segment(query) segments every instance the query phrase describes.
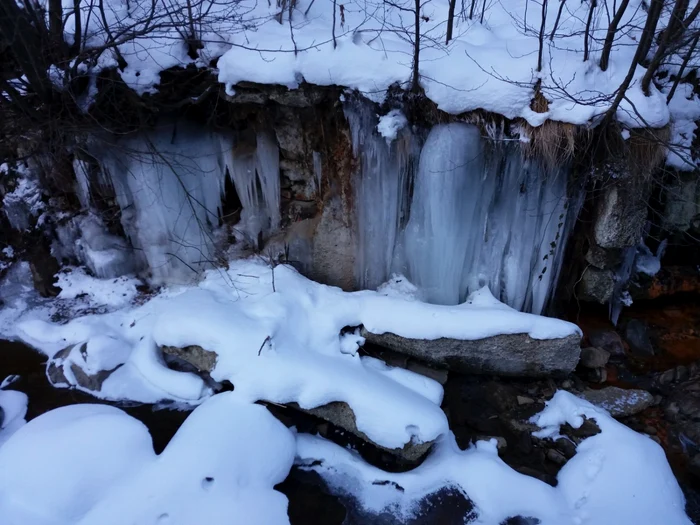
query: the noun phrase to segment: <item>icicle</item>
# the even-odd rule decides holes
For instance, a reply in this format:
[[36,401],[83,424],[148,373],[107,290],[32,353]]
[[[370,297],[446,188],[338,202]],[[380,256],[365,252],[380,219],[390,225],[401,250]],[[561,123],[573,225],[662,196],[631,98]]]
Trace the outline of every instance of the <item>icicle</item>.
[[610,317],[612,323],[616,326],[621,312],[627,298],[626,292],[633,268],[637,250],[635,246],[624,250],[623,260],[619,268],[615,271],[614,278],[614,285],[612,294],[609,305]]
[[76,158],[73,162],[73,167],[77,183],[76,193],[83,209],[89,209],[91,201],[89,179],[89,168],[88,164]]
[[409,280],[421,288],[426,301],[454,305],[464,300],[468,294],[488,285],[495,297],[517,309],[541,314],[556,284],[568,234],[578,211],[570,212],[566,194],[567,182],[564,170],[548,172],[536,161],[524,161],[518,146],[494,144],[483,141],[476,126],[457,123],[437,126],[431,130],[422,152],[411,204],[410,219],[404,231],[404,271]]
[[273,137],[267,133],[259,132],[256,138],[256,147],[243,143],[232,148],[230,142],[223,145],[223,162],[235,187],[242,206],[240,223],[236,226],[237,230],[245,236],[250,244],[257,247],[259,235],[272,233],[278,228],[281,219],[280,210],[279,148]]
[[320,195],[321,190],[322,178],[322,162],[321,153],[314,151],[312,155],[313,159],[313,166],[316,185],[317,194]]
[[121,212],[122,225],[133,246],[142,255],[151,271],[152,280],[156,283],[192,278],[199,271],[210,266],[216,257],[212,228],[218,224],[218,208],[220,204],[225,172],[222,168],[221,141],[211,134],[203,132],[200,128],[177,124],[118,140],[116,146],[94,151],[95,156],[100,160],[105,175],[112,183]]
[[257,132],[256,157],[256,161],[257,175],[261,190],[261,200],[270,222],[265,231],[274,231],[279,227],[280,219],[280,185],[279,162],[279,149],[274,137],[267,133],[263,132]]
[[405,213],[408,195],[409,164],[413,142],[412,138],[407,131],[390,145],[376,132],[377,117],[371,104],[364,102],[347,102],[344,109],[350,128],[354,154],[359,163],[355,193],[357,225],[356,268],[356,281],[361,288],[375,288],[388,279],[390,275],[401,221]]
[[484,223],[477,218],[485,207],[481,190],[481,179],[483,160],[479,131],[475,126],[457,123],[436,126],[431,130],[421,153],[411,206],[411,216],[404,233],[405,255],[409,280],[420,288],[428,301],[443,304],[456,304],[466,295],[461,284],[470,247],[475,246],[484,235]]

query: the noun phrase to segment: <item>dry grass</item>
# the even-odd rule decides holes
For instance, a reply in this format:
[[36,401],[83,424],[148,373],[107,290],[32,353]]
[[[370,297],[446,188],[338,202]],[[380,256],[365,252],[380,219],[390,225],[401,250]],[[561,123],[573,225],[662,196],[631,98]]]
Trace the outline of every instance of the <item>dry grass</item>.
[[640,175],[645,179],[649,179],[655,169],[661,165],[665,159],[667,146],[669,143],[671,134],[670,125],[660,128],[643,128],[630,130],[630,136],[625,142],[625,154],[628,164],[633,171]]
[[[552,168],[566,164],[572,161],[578,149],[583,151],[587,146],[589,134],[582,126],[551,120],[547,120],[539,126],[533,126],[525,121],[519,122],[521,133],[530,140],[522,143],[525,155],[530,156],[540,157],[546,165]],[[538,113],[546,113],[549,109],[549,104],[546,98],[538,91],[532,101],[530,106],[532,110]]]

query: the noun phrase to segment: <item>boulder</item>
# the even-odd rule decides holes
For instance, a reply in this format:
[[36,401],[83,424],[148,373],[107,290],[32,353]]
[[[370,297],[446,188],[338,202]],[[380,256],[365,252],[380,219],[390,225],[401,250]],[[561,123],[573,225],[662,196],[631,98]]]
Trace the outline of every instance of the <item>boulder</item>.
[[654,397],[648,392],[644,390],[632,389],[623,389],[616,387],[607,387],[599,390],[595,390],[589,389],[577,395],[594,405],[607,410],[614,417],[624,417],[636,414],[648,408],[654,402]]
[[[402,449],[389,449],[372,441],[362,432],[357,427],[355,415],[351,407],[347,403],[338,401],[310,409],[302,408],[296,403],[287,403],[288,407],[322,419],[354,435],[380,449],[391,453],[408,462],[415,462],[424,456],[432,446],[432,442],[422,443],[409,442]],[[201,373],[208,374],[214,369],[217,359],[216,353],[206,350],[199,346],[194,345],[181,348],[170,346],[162,346],[161,350],[165,355],[174,357],[193,366]]]
[[499,335],[479,340],[461,340],[445,338],[430,340],[405,338],[392,333],[374,334],[363,328],[361,335],[369,342],[410,356],[425,362],[462,373],[479,374],[491,374],[520,377],[540,377],[554,375],[565,375],[573,371],[578,362],[580,353],[580,336],[576,333],[561,339],[534,339],[526,334],[515,334]]
[[217,353],[206,350],[199,346],[195,345],[185,347],[181,348],[172,346],[165,346],[161,347],[162,352],[167,355],[171,356],[188,363],[193,366],[200,372],[210,373],[215,367],[217,360]]
[[603,349],[609,352],[613,356],[624,356],[625,354],[624,345],[619,334],[613,330],[605,329],[594,329],[586,333],[591,346]]
[[613,271],[608,269],[603,270],[590,266],[585,269],[578,285],[577,290],[578,295],[581,300],[597,302],[603,304],[609,302],[613,294],[615,284],[615,280]]
[[642,321],[637,319],[632,319],[626,324],[624,334],[628,344],[632,353],[638,356],[647,357],[653,356],[655,352],[649,336],[646,324]]
[[408,462],[415,462],[421,459],[429,450],[433,443],[416,443],[412,442],[408,443],[401,449],[390,449],[382,446],[375,443],[357,428],[355,415],[351,407],[346,402],[332,402],[325,405],[310,409],[304,409],[295,403],[289,403],[287,406],[322,419],[349,432],[380,449],[384,450],[399,457]]
[[607,364],[611,353],[604,349],[595,347],[582,348],[580,363],[583,367],[595,369],[603,367]]
[[593,229],[594,242],[601,248],[623,248],[637,246],[647,219],[647,190],[632,180],[627,180],[618,184],[612,184],[605,188],[601,199],[599,199]]
[[[100,370],[93,374],[88,374],[77,364],[67,359],[74,346],[68,346],[53,356],[47,364],[47,376],[50,382],[55,386],[61,386],[66,385],[71,387],[75,387],[92,392],[100,392],[104,382],[119,366],[111,370]],[[83,354],[87,345],[84,342],[80,349]]]

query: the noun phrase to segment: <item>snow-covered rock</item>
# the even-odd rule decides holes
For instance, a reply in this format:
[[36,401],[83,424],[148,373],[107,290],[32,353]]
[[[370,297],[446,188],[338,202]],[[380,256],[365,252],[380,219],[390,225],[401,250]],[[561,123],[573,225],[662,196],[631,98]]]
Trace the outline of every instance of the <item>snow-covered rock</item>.
[[0,448],[0,504],[3,525],[108,525],[168,523],[186,524],[227,522],[234,516],[237,523],[268,525],[288,524],[286,498],[272,488],[286,477],[293,462],[295,447],[294,436],[263,407],[237,402],[230,393],[214,396],[191,414],[161,454],[155,456],[147,428],[117,408],[103,405],[73,405],[51,411],[31,421]]
[[426,362],[464,373],[489,374],[512,376],[535,377],[571,373],[578,363],[580,351],[580,335],[574,334],[562,338],[546,339],[534,339],[525,334],[498,335],[482,339],[468,340],[445,338],[430,340],[406,338],[389,333],[377,335],[366,331],[362,333],[369,342],[406,354]]

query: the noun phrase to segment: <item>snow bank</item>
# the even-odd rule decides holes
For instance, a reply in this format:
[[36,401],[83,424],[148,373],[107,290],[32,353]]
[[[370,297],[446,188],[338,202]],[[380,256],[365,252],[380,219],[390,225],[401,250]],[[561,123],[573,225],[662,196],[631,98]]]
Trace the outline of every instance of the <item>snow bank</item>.
[[217,381],[229,380],[235,385],[235,396],[246,401],[265,400],[280,403],[295,402],[306,409],[337,401],[347,402],[355,412],[357,427],[373,441],[388,448],[400,448],[410,441],[430,442],[447,431],[447,421],[439,406],[442,396],[441,387],[433,381],[409,372],[393,371],[355,353],[362,338],[351,333],[340,336],[343,327],[364,325],[371,333],[391,332],[409,338],[436,339],[442,337],[477,339],[500,334],[527,333],[534,338],[563,338],[579,331],[574,324],[518,312],[496,301],[486,288],[472,295],[466,303],[456,306],[436,306],[397,296],[395,289],[391,296],[371,291],[349,293],[312,282],[285,265],[272,268],[256,260],[232,261],[228,270],[208,270],[199,286],[167,289],[141,306],[127,307],[108,314],[83,316],[61,326],[34,319],[20,324],[18,330],[22,339],[52,357],[61,349],[74,345],[67,358],[91,375],[101,369],[117,369],[94,394],[107,399],[127,399],[150,402],[166,399],[198,403],[211,392],[199,377],[165,368],[158,346],[198,346],[217,353],[218,359],[211,375]]
[[366,464],[356,454],[320,438],[307,435],[297,435],[297,464],[320,474],[333,490],[354,498],[366,510],[373,513],[386,511],[404,518],[415,516],[421,499],[443,487],[456,487],[474,503],[479,524],[497,525],[514,516],[535,517],[543,525],[687,525],[691,523],[684,513],[684,498],[660,447],[647,437],[636,433],[613,419],[605,412],[566,392],[559,391],[535,419],[536,423],[545,427],[540,436],[556,436],[560,425],[567,422],[578,428],[583,422],[582,416],[594,417],[603,432],[584,441],[577,447],[577,453],[561,470],[556,488],[513,470],[498,457],[495,440],[483,441],[464,451],[459,450],[452,434],[445,436],[422,465],[407,473],[388,473]]
[[155,456],[147,428],[117,408],[100,405],[77,405],[60,408],[40,416],[21,429],[0,450],[0,505],[3,525],[107,525],[167,523],[222,523],[235,516],[238,523],[271,525],[288,523],[286,498],[272,488],[286,477],[294,457],[294,439],[291,433],[261,406],[240,404],[229,393],[213,397],[191,414],[162,454]]
[[28,399],[27,395],[21,392],[3,389],[13,381],[9,377],[4,380],[0,386],[0,447],[19,429],[26,423],[25,418],[27,409]]

